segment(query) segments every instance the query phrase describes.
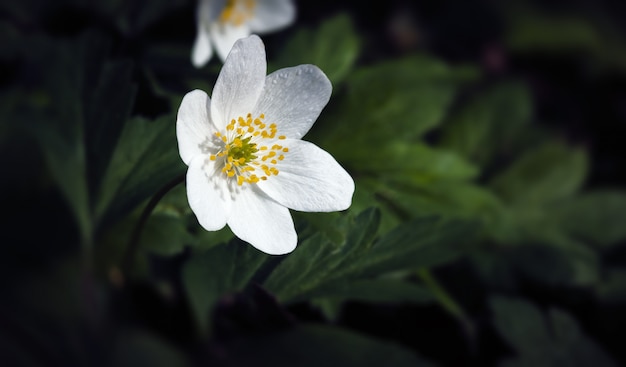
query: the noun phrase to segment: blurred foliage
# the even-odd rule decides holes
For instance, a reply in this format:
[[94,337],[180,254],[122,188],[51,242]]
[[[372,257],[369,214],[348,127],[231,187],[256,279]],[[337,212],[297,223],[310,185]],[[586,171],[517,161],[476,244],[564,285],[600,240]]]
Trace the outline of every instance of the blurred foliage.
[[[59,1],[27,0],[0,4],[0,63],[7,72],[0,82],[0,153],[2,202],[7,218],[0,232],[5,253],[1,258],[0,359],[11,365],[183,366],[211,364],[221,366],[312,365],[399,366],[468,365],[526,366],[617,365],[626,361],[617,339],[625,337],[626,273],[626,189],[589,185],[595,162],[587,144],[575,143],[542,121],[533,84],[519,74],[492,76],[485,66],[472,61],[450,62],[426,49],[372,58],[371,38],[352,14],[344,12],[293,27],[267,39],[270,70],[303,63],[316,64],[329,75],[334,87],[332,99],[306,138],[327,150],[355,177],[356,191],[351,209],[343,213],[294,213],[300,241],[294,253],[279,257],[267,256],[234,237],[228,229],[207,233],[198,224],[187,203],[184,185],[172,187],[186,171],[176,149],[175,114],[183,94],[195,87],[210,91],[221,65],[215,60],[199,71],[190,66],[189,55],[195,29],[192,1]],[[518,2],[510,11],[494,5],[504,19],[503,44],[513,54],[579,52],[600,71],[623,73],[625,49],[621,32],[581,13],[553,15]],[[182,20],[190,25],[170,38],[158,33]],[[392,316],[399,327],[391,333],[376,322]],[[60,14],[67,11],[84,17],[66,27]]]

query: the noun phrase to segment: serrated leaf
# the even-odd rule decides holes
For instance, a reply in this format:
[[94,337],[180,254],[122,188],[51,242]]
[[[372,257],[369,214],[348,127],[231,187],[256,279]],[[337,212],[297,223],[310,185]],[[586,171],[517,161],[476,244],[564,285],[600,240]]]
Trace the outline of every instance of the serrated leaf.
[[[371,216],[379,211],[368,210],[357,217],[356,222],[349,231],[346,242],[338,246],[318,235],[303,242],[295,253],[283,261],[266,280],[264,286],[283,302],[292,302],[323,296],[324,289],[330,289],[353,281],[373,279],[387,273],[437,265],[454,259],[461,254],[460,247],[469,240],[475,227],[466,223],[455,223],[434,219],[422,219],[412,221],[388,233],[372,244],[373,235],[380,219]],[[371,232],[360,238],[361,233]]]
[[194,315],[202,332],[208,331],[210,315],[217,301],[222,297],[231,293],[242,290],[248,283],[263,264],[269,257],[247,244],[237,240],[233,240],[229,243],[219,245],[200,253],[195,253],[184,266],[182,274],[182,281]]
[[175,119],[171,116],[167,115],[152,121],[141,118],[136,118],[128,122],[123,130],[102,182],[101,189],[96,207],[96,215],[101,222],[120,217],[155,193],[166,184],[184,173],[185,167],[178,155],[176,145],[175,130],[173,126]]
[[510,203],[526,206],[553,201],[571,196],[580,189],[587,175],[589,160],[587,154],[583,149],[570,147],[558,142],[548,142],[529,150],[513,163],[504,171],[492,179],[490,186],[505,200]]
[[392,343],[378,340],[338,328],[312,325],[303,325],[287,331],[240,340],[227,345],[229,359],[226,365],[239,366],[255,365],[260,367],[281,366],[298,366],[302,367],[315,366],[363,366],[425,367],[433,365],[410,351]]
[[280,67],[289,67],[301,64],[315,64],[324,72],[336,87],[344,78],[352,67],[360,51],[360,43],[349,16],[341,14],[328,19],[316,29],[312,30],[306,29],[299,30],[286,44],[280,54],[274,60],[274,64]]
[[273,293],[281,300],[292,300],[309,292],[334,275],[336,271],[366,250],[372,242],[377,231],[380,219],[380,213],[374,209],[369,209],[359,214],[350,225],[345,241],[341,244],[335,244],[319,233],[303,241],[296,250],[278,265],[265,281],[264,286]]
[[433,218],[416,218],[400,226],[379,239],[367,253],[357,259],[343,272],[343,276],[361,277],[378,275],[393,271],[431,267],[445,263],[455,259],[462,254],[463,246],[470,243],[475,235],[478,228],[477,224],[472,222],[448,220]]

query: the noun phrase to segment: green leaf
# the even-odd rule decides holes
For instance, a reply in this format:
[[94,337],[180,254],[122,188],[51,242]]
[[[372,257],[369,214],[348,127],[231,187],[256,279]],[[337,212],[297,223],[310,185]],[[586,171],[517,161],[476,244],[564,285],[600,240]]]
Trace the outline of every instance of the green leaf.
[[318,28],[313,30],[301,29],[286,43],[278,57],[274,59],[273,65],[278,65],[274,69],[282,67],[289,67],[301,64],[315,64],[328,76],[335,87],[343,80],[352,67],[360,51],[360,43],[349,16],[342,14],[328,19]]
[[302,367],[337,366],[351,366],[372,367],[376,366],[413,367],[424,367],[433,365],[410,351],[395,344],[370,338],[348,331],[327,326],[305,325],[287,331],[254,337],[233,342],[226,346],[229,358],[227,365],[234,366],[298,366]]
[[383,274],[393,271],[433,267],[454,260],[462,253],[463,247],[473,241],[478,226],[474,223],[465,221],[447,220],[436,218],[416,218],[400,226],[379,239],[367,253],[355,260],[342,272],[343,277],[349,275],[353,277],[371,276]]
[[100,182],[101,176],[122,126],[127,119],[134,99],[134,87],[131,81],[131,66],[128,62],[107,60],[111,44],[107,38],[96,32],[87,32],[75,39],[62,41],[36,36],[25,39],[22,45],[26,65],[40,71],[34,78],[41,83],[40,98],[29,101],[35,117],[29,127],[37,138],[52,176],[76,217],[83,243],[90,243],[94,228],[92,208],[93,204],[92,195]]
[[193,243],[194,239],[191,234],[187,231],[186,222],[184,219],[176,216],[164,214],[155,214],[148,219],[142,231],[142,235],[140,241],[140,247],[149,252],[164,256],[169,256],[181,253],[186,245]]
[[33,132],[38,141],[49,171],[72,211],[78,226],[83,244],[91,243],[92,227],[92,218],[90,208],[84,146],[76,142],[68,141],[61,136],[58,132],[47,126],[42,126]]
[[492,180],[490,185],[506,202],[527,206],[534,204],[544,203],[569,197],[576,193],[581,187],[587,175],[589,160],[585,150],[578,148],[572,148],[558,142],[548,142],[528,151]]
[[[132,64],[127,61],[106,62],[102,69],[94,87],[89,86],[87,89],[93,88],[90,98],[85,104],[85,132],[87,155],[89,162],[89,175],[91,182],[100,183],[105,170],[110,159],[123,127],[129,118],[133,106],[136,89],[131,80]],[[95,37],[94,42],[99,41]]]
[[246,243],[235,240],[229,243],[216,246],[206,251],[194,254],[184,266],[182,274],[183,284],[193,312],[201,331],[206,332],[209,327],[209,318],[214,306],[220,298],[232,293],[243,290],[256,273],[269,257]]
[[574,365],[617,366],[616,362],[602,350],[595,342],[584,335],[575,320],[565,312],[551,308],[546,316],[539,309],[526,301],[501,297],[492,297],[490,301],[491,307],[494,314],[494,325],[500,334],[517,352],[517,358],[505,361],[504,366],[569,366]]
[[123,130],[104,177],[96,206],[96,213],[101,222],[117,218],[126,213],[154,194],[169,182],[181,176],[185,170],[185,166],[180,159],[177,151],[174,125],[175,117],[167,115],[152,121],[141,118],[136,118],[128,122]]
[[338,159],[350,165],[351,169],[363,174],[369,174],[379,176],[383,179],[388,177],[405,183],[414,182],[430,182],[440,180],[461,180],[474,178],[478,173],[477,168],[466,161],[455,153],[437,149],[424,144],[403,142],[394,142],[373,150],[369,145],[346,145],[334,149]]
[[523,83],[508,82],[495,85],[471,100],[454,115],[450,119],[444,127],[441,142],[442,146],[455,152],[475,163],[483,166],[487,165],[500,155],[508,153],[518,145],[517,141],[524,135],[526,127],[530,121],[532,112],[532,105],[529,90]]
[[605,246],[615,244],[620,241],[626,239],[626,192],[617,190],[598,190],[585,193],[562,202],[555,206],[551,211],[556,217],[561,226],[570,233],[592,243]]
[[371,66],[360,68],[350,75],[346,82],[346,94],[347,101],[343,102],[342,108],[331,113],[329,119],[333,121],[341,121],[341,124],[332,124],[319,140],[325,142],[331,147],[341,142],[350,141],[350,147],[378,147],[369,154],[375,153],[383,142],[406,141],[413,141],[440,124],[444,117],[460,83],[465,78],[460,78],[454,69],[440,61],[423,55],[417,55],[383,62]]
[[335,244],[319,233],[304,240],[295,251],[283,260],[274,270],[265,281],[264,286],[282,300],[291,300],[316,288],[327,278],[332,277],[337,269],[341,268],[342,264],[348,263],[365,251],[369,248],[377,231],[380,220],[380,213],[374,209],[370,209],[361,213],[350,223],[345,242],[341,244]]
[[[378,210],[367,210],[359,215],[349,229],[346,241],[339,245],[334,244],[320,235],[313,236],[302,243],[295,252],[283,261],[266,280],[264,286],[283,302],[292,302],[322,297],[335,295],[338,289],[354,282],[370,280],[388,273],[438,265],[455,259],[461,252],[459,247],[471,240],[475,227],[466,223],[445,221],[432,218],[415,220],[399,227],[373,242],[380,219]],[[409,286],[402,288],[408,290]]]

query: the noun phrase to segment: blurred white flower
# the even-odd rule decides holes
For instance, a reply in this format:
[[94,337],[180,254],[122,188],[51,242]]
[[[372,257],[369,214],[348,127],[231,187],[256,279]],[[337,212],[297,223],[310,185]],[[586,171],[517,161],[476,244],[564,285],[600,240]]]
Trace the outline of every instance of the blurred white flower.
[[199,0],[197,15],[197,33],[192,52],[192,62],[195,67],[202,67],[211,59],[214,47],[219,57],[224,60],[237,39],[246,37],[253,33],[260,34],[272,32],[290,25],[295,20],[295,7],[292,0]]
[[282,254],[290,252],[297,246],[297,235],[288,208],[300,211],[322,212],[344,210],[350,206],[354,189],[354,181],[332,156],[312,143],[300,140],[309,130],[330,98],[332,86],[325,74],[314,65],[303,65],[279,70],[266,76],[266,59],[264,46],[259,36],[253,35],[236,42],[226,60],[215,85],[211,99],[204,91],[194,90],[185,95],[178,110],[177,123],[177,135],[180,157],[188,165],[187,180],[187,193],[190,206],[202,227],[210,231],[219,230],[227,224],[235,235],[267,254]]

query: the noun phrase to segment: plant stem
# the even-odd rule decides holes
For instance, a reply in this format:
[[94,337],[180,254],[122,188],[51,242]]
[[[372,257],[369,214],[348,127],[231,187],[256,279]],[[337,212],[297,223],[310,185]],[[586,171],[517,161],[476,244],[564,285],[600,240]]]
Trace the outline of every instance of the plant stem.
[[139,244],[142,230],[147,220],[150,216],[156,206],[160,201],[168,192],[179,184],[185,181],[185,174],[177,177],[161,188],[149,201],[142,212],[140,217],[135,226],[131,235],[122,260],[122,274],[126,276],[129,274],[135,261],[136,254],[139,248]]
[[432,292],[436,299],[446,311],[459,321],[469,341],[470,350],[475,351],[475,328],[472,321],[463,309],[437,280],[432,274],[430,270],[426,268],[417,269],[417,274],[428,289]]

